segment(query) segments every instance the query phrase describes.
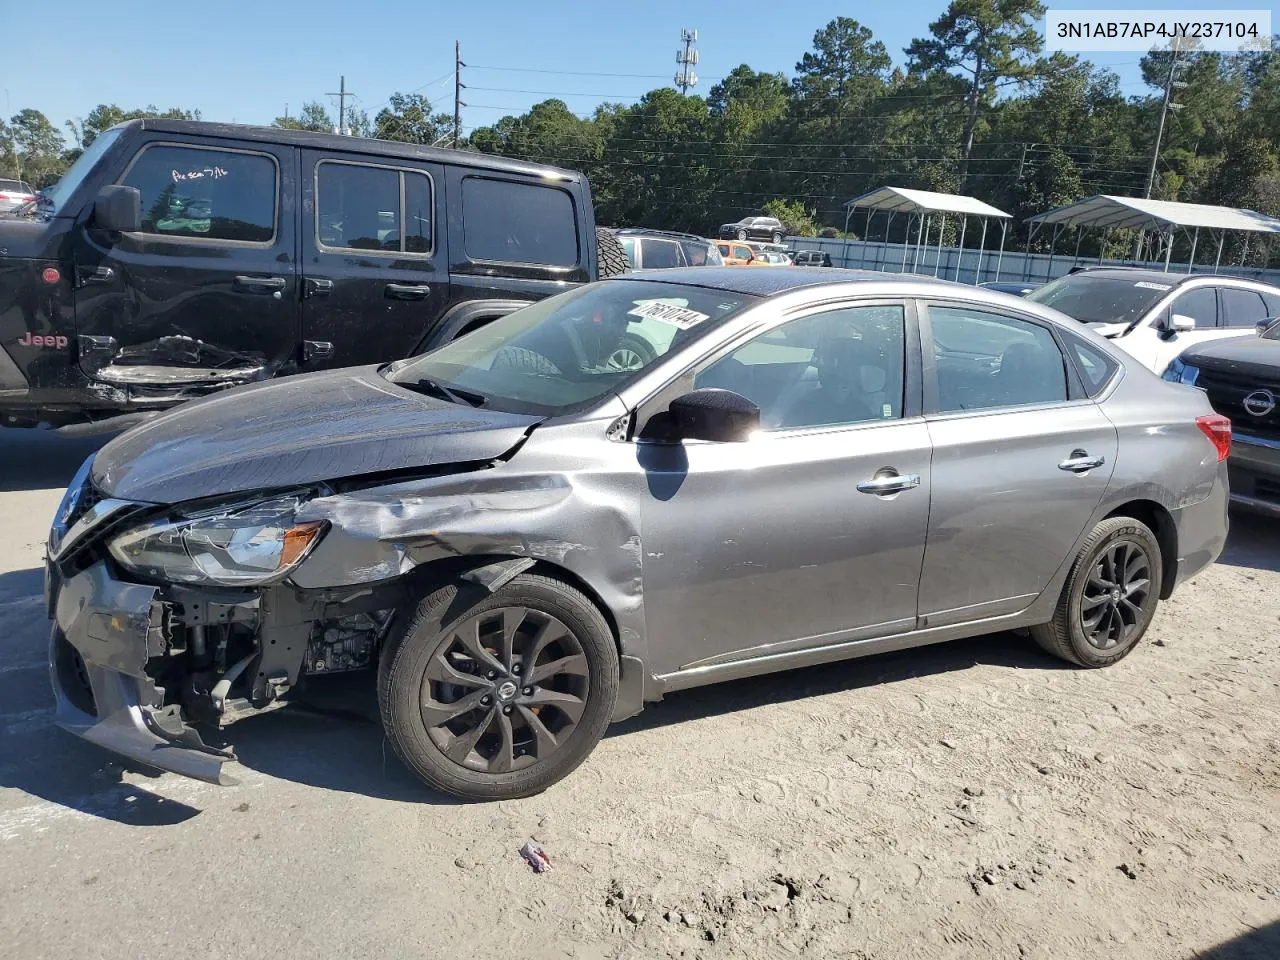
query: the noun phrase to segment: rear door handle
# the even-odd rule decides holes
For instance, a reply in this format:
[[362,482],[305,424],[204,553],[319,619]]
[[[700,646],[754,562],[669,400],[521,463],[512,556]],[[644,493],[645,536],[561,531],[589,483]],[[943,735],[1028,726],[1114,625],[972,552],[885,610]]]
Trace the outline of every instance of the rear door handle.
[[104,266],[97,266],[91,270],[79,273],[79,281],[82,286],[94,283],[106,283],[114,280],[114,272],[112,268]]
[[1079,474],[1083,473],[1101,466],[1105,463],[1105,457],[1099,456],[1089,456],[1084,450],[1074,450],[1069,458],[1059,463],[1058,469]]
[[396,299],[409,300],[422,300],[430,295],[430,287],[425,285],[389,283],[384,288],[386,296]]
[[286,285],[286,279],[282,277],[257,277],[240,275],[234,278],[234,287],[244,292],[263,294],[274,294],[278,296],[284,289]]
[[882,495],[892,494],[915,488],[920,485],[920,475],[896,475],[879,476],[862,482],[857,485],[857,490],[864,493]]
[[304,279],[304,297],[308,298],[327,295],[333,290],[333,282],[331,279],[321,278],[309,277]]

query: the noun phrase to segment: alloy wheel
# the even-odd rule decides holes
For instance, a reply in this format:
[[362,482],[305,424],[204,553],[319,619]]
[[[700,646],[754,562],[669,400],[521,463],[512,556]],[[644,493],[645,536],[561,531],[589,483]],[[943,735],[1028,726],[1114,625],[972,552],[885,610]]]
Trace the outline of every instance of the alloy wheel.
[[590,669],[581,644],[559,619],[541,611],[522,607],[503,607],[478,613],[458,623],[432,656],[423,680],[420,696],[421,715],[431,740],[444,756],[465,768],[495,774],[524,769],[548,758],[570,738],[585,710],[590,686]]
[[1096,559],[1084,587],[1081,603],[1081,626],[1090,645],[1100,650],[1110,650],[1129,642],[1140,629],[1146,616],[1145,611],[1151,588],[1151,560],[1143,547],[1131,540],[1113,541]]
[[618,347],[607,357],[606,368],[612,371],[629,371],[643,367],[645,362],[638,352],[628,347]]

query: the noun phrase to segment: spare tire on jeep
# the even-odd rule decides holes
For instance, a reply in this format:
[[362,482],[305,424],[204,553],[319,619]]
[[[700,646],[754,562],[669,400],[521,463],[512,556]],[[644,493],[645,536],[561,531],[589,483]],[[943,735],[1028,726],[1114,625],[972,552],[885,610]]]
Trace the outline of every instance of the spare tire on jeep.
[[605,279],[631,271],[630,262],[620,242],[614,234],[605,227],[596,227],[597,249],[598,279]]

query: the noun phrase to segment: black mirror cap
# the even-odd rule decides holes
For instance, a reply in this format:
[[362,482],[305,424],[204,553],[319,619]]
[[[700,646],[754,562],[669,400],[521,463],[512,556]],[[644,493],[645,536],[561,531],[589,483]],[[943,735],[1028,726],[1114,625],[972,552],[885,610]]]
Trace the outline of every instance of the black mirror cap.
[[94,201],[93,222],[97,228],[113,233],[135,232],[141,229],[141,202],[140,191],[135,187],[117,184],[101,187]]
[[753,401],[733,391],[716,388],[703,388],[681,395],[671,402],[669,409],[672,427],[677,439],[697,439],[718,442],[740,442],[748,439],[760,427],[760,409]]

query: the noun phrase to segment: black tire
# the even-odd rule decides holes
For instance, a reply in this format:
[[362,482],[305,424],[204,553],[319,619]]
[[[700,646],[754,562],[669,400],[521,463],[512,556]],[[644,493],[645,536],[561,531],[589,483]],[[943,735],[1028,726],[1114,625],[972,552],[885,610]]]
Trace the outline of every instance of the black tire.
[[[402,631],[395,633],[379,663],[379,702],[385,732],[399,758],[430,787],[463,800],[502,800],[536,795],[569,774],[588,756],[605,731],[614,710],[619,680],[618,658],[612,633],[600,612],[581,592],[558,580],[537,574],[521,574],[491,594],[470,584],[441,586],[422,600]],[[473,740],[464,761],[450,759],[436,739],[444,727],[430,726],[423,712],[432,708],[422,698],[427,691],[435,704],[436,680],[428,676],[428,670],[438,671],[440,662],[456,666],[459,640],[454,631],[476,616],[483,627],[487,616],[512,607],[533,613],[533,625],[555,619],[567,632],[568,649],[581,651],[570,656],[585,673],[585,684],[576,688],[585,704],[577,721],[545,758],[521,755],[519,743],[506,757],[528,765],[500,773],[476,766],[495,763],[478,754],[485,739]],[[506,728],[485,736],[517,741],[511,729],[530,713],[518,692],[504,694],[517,700],[498,700],[498,685],[513,679],[518,686],[536,677],[541,648],[535,648],[533,662],[524,670],[510,665],[493,682],[476,670],[467,672],[468,693],[457,698],[458,702],[494,683],[493,707],[480,707],[449,723],[458,723],[479,712],[491,717],[470,726],[497,724]],[[547,700],[540,716],[559,717],[554,701]],[[548,655],[560,655],[559,640],[547,645]],[[526,747],[542,748],[541,739],[526,741]],[[512,715],[504,722],[496,711],[504,701],[503,713]],[[501,651],[485,651],[501,659]],[[530,622],[526,612],[520,622]]]
[[746,241],[748,238],[748,233],[745,229],[741,229],[736,232],[736,236],[737,240],[742,241]]
[[620,358],[623,354],[633,356],[637,362],[633,364],[623,365],[620,360],[617,369],[638,369],[653,362],[656,358],[656,352],[648,340],[635,334],[625,333],[620,338],[605,362],[612,370],[615,358]]
[[[1031,637],[1046,651],[1078,666],[1091,668],[1106,667],[1126,657],[1142,639],[1158,606],[1162,582],[1162,558],[1158,542],[1149,528],[1133,518],[1117,517],[1101,521],[1086,539],[1068,575],[1051,622],[1030,628]],[[1114,572],[1116,551],[1125,549],[1133,551],[1119,565],[1135,573],[1131,582],[1123,570],[1118,577]],[[1145,564],[1145,584],[1137,604],[1127,598],[1140,595],[1129,587],[1144,581],[1139,563]],[[1102,608],[1098,627],[1090,628],[1093,611]],[[1119,621],[1106,619],[1114,608]],[[1144,560],[1134,559],[1141,553]],[[1114,584],[1109,590],[1103,584]]]
[[776,232],[772,234],[772,242],[775,244],[781,244],[785,236],[781,233]]
[[606,228],[596,228],[597,248],[598,279],[604,279],[626,273],[631,271],[631,265],[623,247],[617,237]]

